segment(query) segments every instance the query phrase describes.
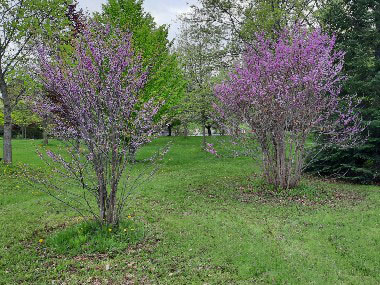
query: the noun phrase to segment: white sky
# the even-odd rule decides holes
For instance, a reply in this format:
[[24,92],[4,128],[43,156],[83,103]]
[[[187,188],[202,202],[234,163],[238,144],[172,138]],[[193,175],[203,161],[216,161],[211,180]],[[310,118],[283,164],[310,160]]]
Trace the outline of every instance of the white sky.
[[[169,34],[169,39],[173,39],[178,32],[179,24],[177,20],[177,16],[182,13],[188,11],[190,5],[196,3],[196,0],[144,0],[144,7],[145,11],[150,13],[154,17],[157,24],[159,25],[166,24],[170,25]],[[96,11],[100,12],[102,5],[108,1],[106,0],[79,0],[79,6],[86,11],[92,12]]]

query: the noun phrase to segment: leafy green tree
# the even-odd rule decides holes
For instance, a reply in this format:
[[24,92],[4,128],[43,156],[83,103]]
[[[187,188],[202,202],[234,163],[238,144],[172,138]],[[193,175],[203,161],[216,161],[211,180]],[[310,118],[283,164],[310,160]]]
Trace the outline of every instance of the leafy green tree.
[[[219,29],[224,31],[223,39],[228,47],[228,55],[227,60],[233,58],[240,58],[246,44],[251,43],[256,32],[264,32],[269,36],[273,36],[273,31],[279,30],[287,26],[291,27],[297,24],[310,26],[319,26],[318,16],[320,10],[329,0],[258,0],[254,1],[248,0],[199,0],[199,5],[192,6],[192,16],[190,20],[197,23],[204,23],[210,29]],[[221,36],[217,34],[213,36]],[[234,62],[230,60],[230,64]]]
[[226,53],[227,49],[223,38],[224,30],[217,28],[210,29],[204,22],[192,21],[197,16],[192,14],[182,15],[182,23],[181,32],[177,40],[176,50],[179,55],[180,60],[187,82],[187,92],[182,104],[181,120],[187,123],[192,122],[196,122],[201,125],[203,137],[203,147],[206,147],[206,129],[208,130],[208,134],[211,135],[211,127],[215,124],[213,120],[213,115],[214,111],[212,104],[214,99],[213,90],[213,82],[215,78],[226,66],[221,58],[227,57]]
[[344,70],[348,77],[342,94],[356,94],[363,99],[361,106],[363,118],[368,124],[368,137],[364,144],[358,147],[345,150],[339,150],[335,148],[330,148],[320,152],[316,151],[317,155],[310,165],[309,170],[323,175],[336,176],[356,182],[368,183],[380,180],[380,74],[380,2],[375,0],[359,0],[355,1],[343,0],[333,0],[322,14],[322,19],[326,29],[337,36],[337,44],[338,48],[346,51]]
[[184,93],[185,87],[185,82],[175,54],[171,52],[172,43],[168,39],[168,26],[165,25],[157,26],[152,16],[143,10],[143,1],[139,0],[109,0],[103,7],[102,15],[98,15],[103,21],[121,29],[132,33],[132,44],[137,53],[141,55],[144,69],[148,70],[149,78],[144,92],[145,94],[143,100],[147,101],[153,98],[157,101],[165,101],[165,104],[158,115],[166,118],[168,125],[172,124],[175,119],[177,109],[175,107],[181,99]]
[[21,100],[14,109],[12,113],[12,119],[15,125],[19,126],[21,128],[22,134],[22,138],[26,139],[27,135],[27,127],[31,125],[41,124],[41,120],[40,118],[37,114],[33,112],[31,107],[28,103],[23,100]]
[[[26,85],[23,77],[33,53],[33,49],[38,41],[42,40],[48,36],[53,36],[58,31],[64,30],[66,23],[66,14],[67,8],[71,1],[65,0],[0,0],[0,85],[1,99],[3,103],[4,127],[4,140],[3,145],[4,163],[12,163],[12,111],[16,106],[18,101],[25,92]],[[10,90],[10,85],[18,85],[12,92]],[[16,90],[20,92],[13,92]]]

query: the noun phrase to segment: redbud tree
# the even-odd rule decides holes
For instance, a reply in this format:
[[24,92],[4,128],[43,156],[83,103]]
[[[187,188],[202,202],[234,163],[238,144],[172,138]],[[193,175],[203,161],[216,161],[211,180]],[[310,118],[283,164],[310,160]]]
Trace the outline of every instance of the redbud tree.
[[[129,153],[131,149],[136,149],[150,141],[157,130],[158,122],[154,119],[160,107],[150,102],[142,103],[141,96],[148,75],[142,68],[140,57],[135,54],[131,45],[131,35],[95,22],[85,23],[81,32],[73,42],[69,52],[56,52],[43,48],[39,49],[39,66],[38,71],[45,93],[36,104],[36,109],[41,115],[49,114],[53,135],[65,142],[66,146],[61,153],[49,151],[44,156],[64,183],[49,184],[50,189],[55,190],[54,195],[84,215],[90,213],[103,224],[118,224],[128,195],[139,182],[135,180],[129,184],[125,182],[132,176],[127,170],[132,163]],[[69,181],[78,188],[68,186]]]
[[285,30],[281,31],[275,39],[267,37],[263,34],[258,34],[254,42],[248,46],[242,58],[242,63],[233,70],[225,81],[215,87],[215,94],[218,102],[216,106],[221,121],[225,122],[231,130],[230,134],[238,134],[241,141],[253,140],[259,147],[262,154],[263,173],[267,182],[279,188],[287,189],[295,187],[299,184],[304,166],[306,143],[309,138],[323,135],[325,142],[339,144],[343,147],[357,142],[358,135],[362,130],[359,116],[355,111],[354,97],[341,98],[339,94],[345,78],[342,72],[344,60],[344,52],[334,50],[335,38],[316,30],[309,32],[300,28],[295,28],[292,32]]

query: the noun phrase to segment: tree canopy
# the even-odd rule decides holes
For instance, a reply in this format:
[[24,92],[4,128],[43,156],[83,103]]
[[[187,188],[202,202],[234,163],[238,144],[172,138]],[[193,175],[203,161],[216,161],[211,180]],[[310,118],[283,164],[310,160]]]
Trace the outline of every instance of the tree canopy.
[[160,111],[160,115],[166,115],[169,121],[174,115],[175,110],[174,106],[177,105],[183,95],[185,84],[181,70],[179,67],[177,58],[175,54],[171,52],[172,43],[168,39],[168,25],[157,26],[153,17],[143,9],[143,1],[139,0],[109,0],[103,7],[103,12],[99,16],[103,22],[108,23],[132,34],[132,43],[136,51],[142,57],[143,69],[147,70],[149,75],[147,83],[144,90],[145,95],[144,100],[146,101],[152,98],[158,101],[165,101],[165,107]]

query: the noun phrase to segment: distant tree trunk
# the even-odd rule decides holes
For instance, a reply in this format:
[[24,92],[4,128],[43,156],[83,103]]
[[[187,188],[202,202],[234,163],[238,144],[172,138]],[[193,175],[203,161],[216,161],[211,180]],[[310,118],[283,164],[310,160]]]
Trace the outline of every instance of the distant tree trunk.
[[12,162],[12,123],[11,112],[12,114],[11,105],[11,100],[10,100],[8,92],[6,83],[4,77],[0,77],[0,88],[3,100],[3,102],[4,108],[3,106],[4,114],[4,124],[3,147],[3,160],[5,164],[11,164]]
[[170,124],[168,124],[168,136],[172,136],[172,125]]
[[202,139],[203,148],[206,148],[206,121],[207,119],[204,111],[203,110],[201,114],[202,122],[202,131],[203,141]]
[[26,128],[28,127],[25,126],[21,126],[22,134],[22,138],[25,139],[27,138],[27,133],[26,135],[27,129]]
[[48,145],[48,138],[47,127],[48,125],[47,118],[44,118],[42,123],[43,125],[43,145]]
[[208,132],[208,136],[212,136],[212,133],[211,126],[206,126]]
[[203,146],[205,149],[206,145],[206,128],[203,124],[202,129],[203,142]]
[[185,138],[188,137],[188,125],[186,124],[184,124],[184,136]]

